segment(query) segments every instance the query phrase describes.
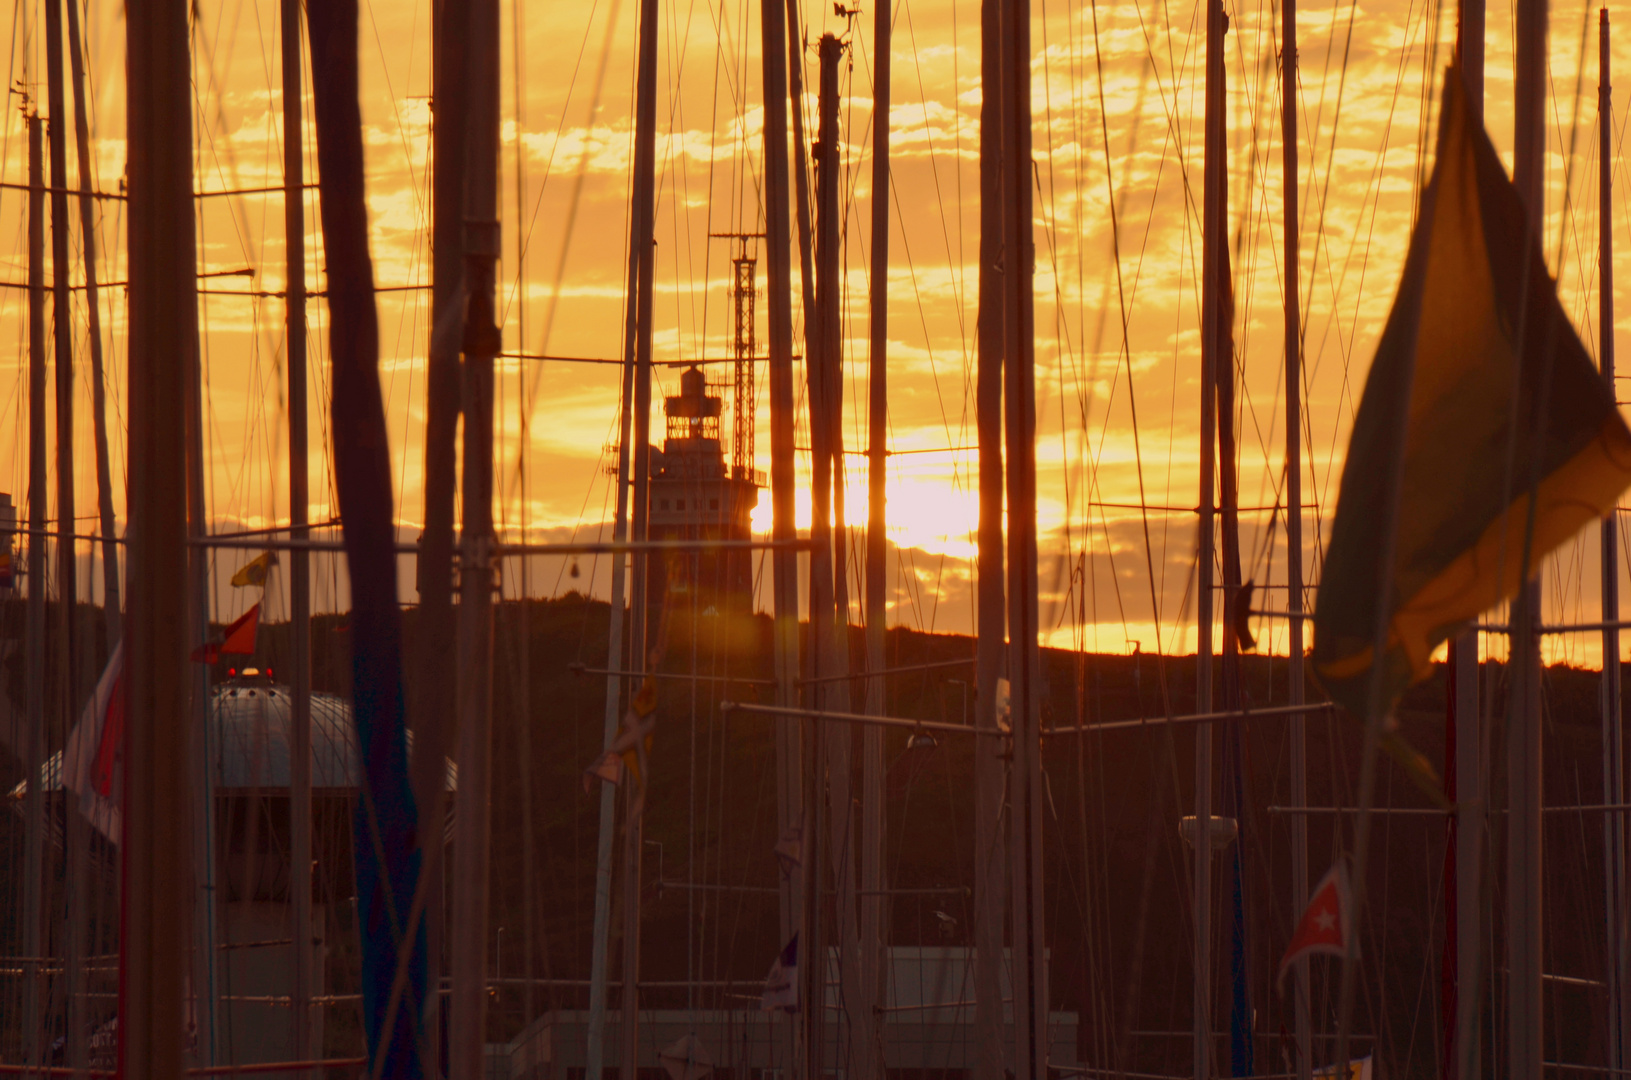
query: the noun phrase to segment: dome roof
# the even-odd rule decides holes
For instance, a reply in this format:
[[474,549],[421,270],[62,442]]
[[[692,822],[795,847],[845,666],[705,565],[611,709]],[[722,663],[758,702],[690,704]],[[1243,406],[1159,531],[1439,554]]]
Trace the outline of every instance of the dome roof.
[[[287,790],[290,784],[289,736],[293,699],[291,689],[250,668],[212,690],[207,752],[216,793]],[[361,784],[359,753],[351,704],[333,693],[311,694],[311,783],[314,794],[354,794]],[[57,752],[46,762],[44,791],[61,791],[61,752]],[[457,767],[450,759],[446,764],[446,791],[456,790]],[[26,779],[10,792],[11,800],[20,801],[27,789]],[[408,751],[412,758],[412,731],[408,733]]]

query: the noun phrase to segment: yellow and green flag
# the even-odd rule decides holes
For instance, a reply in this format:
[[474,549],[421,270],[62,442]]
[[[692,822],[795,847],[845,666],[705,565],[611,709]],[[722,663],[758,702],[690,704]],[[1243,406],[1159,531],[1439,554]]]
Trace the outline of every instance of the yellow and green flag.
[[266,551],[240,568],[231,579],[231,585],[238,587],[265,587],[266,578],[271,568],[277,565],[277,557],[275,551]]
[[[1530,568],[1586,525],[1610,510],[1631,481],[1631,434],[1556,297],[1537,239],[1528,234],[1525,208],[1485,133],[1469,112],[1459,72],[1453,67],[1446,77],[1434,173],[1423,199],[1397,298],[1381,338],[1355,420],[1315,610],[1313,672],[1335,701],[1359,717],[1369,708],[1379,613],[1388,618],[1380,703],[1386,713],[1405,688],[1429,675],[1432,651],[1481,613],[1515,594]],[[1381,566],[1390,515],[1386,504],[1396,464],[1401,466],[1395,554],[1391,568]],[[1527,568],[1523,562],[1532,501],[1533,530]]]

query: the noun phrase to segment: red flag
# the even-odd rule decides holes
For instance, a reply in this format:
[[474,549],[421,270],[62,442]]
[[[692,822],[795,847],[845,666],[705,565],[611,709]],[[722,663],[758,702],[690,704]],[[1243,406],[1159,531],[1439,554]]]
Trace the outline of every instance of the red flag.
[[1299,958],[1317,953],[1345,956],[1351,929],[1351,902],[1345,866],[1339,863],[1326,874],[1314,891],[1300,919],[1286,952],[1279,965],[1278,981],[1282,984],[1286,974]]
[[258,602],[226,628],[221,641],[208,642],[193,651],[192,660],[205,663],[214,663],[222,654],[241,655],[250,655],[254,654],[257,635],[260,603]]
[[126,696],[123,676],[121,643],[114,651],[79,721],[71,732],[63,751],[62,777],[65,788],[78,795],[80,813],[110,841],[119,842],[122,824],[122,770]]

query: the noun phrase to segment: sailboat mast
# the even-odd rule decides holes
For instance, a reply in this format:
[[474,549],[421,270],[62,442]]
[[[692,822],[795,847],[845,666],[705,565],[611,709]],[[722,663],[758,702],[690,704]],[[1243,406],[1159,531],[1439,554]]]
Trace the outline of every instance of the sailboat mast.
[[175,720],[188,715],[187,637],[189,622],[187,535],[188,382],[196,363],[197,334],[188,3],[183,0],[128,0],[126,18],[128,170],[129,358],[129,485],[125,777],[122,843],[123,893],[119,1014],[120,1074],[130,1080],[163,1080],[183,1074],[184,986],[189,961],[188,912],[192,911],[190,730]]
[[[1006,624],[1004,572],[1002,411],[1004,327],[1004,288],[998,265],[1003,248],[1002,177],[1002,44],[1003,0],[981,0],[980,216],[976,391],[979,491],[977,570],[976,725],[992,731],[999,729],[999,685],[1004,667]],[[976,1080],[1003,1080],[1005,1069],[1001,1045],[1004,1022],[1001,981],[1004,932],[1006,848],[1001,821],[1007,767],[1003,739],[975,737],[975,972]]]
[[59,603],[57,644],[66,674],[61,680],[64,724],[71,725],[73,708],[77,695],[73,612],[77,601],[75,544],[74,437],[74,382],[72,356],[73,339],[69,272],[70,267],[65,134],[67,115],[63,88],[61,10],[62,0],[46,0],[45,11],[49,117],[47,128],[50,176],[54,366],[55,376],[58,554],[56,569]]
[[497,0],[476,0],[469,5],[464,220],[465,279],[467,288],[463,405],[464,425],[458,671],[459,729],[458,755],[460,792],[455,841],[456,878],[450,948],[452,984],[448,1075],[474,1077],[483,1074],[487,999],[486,965],[489,898],[492,743],[493,601],[496,565],[493,514],[493,468],[494,360],[502,339],[495,321],[495,269],[502,242],[497,218],[499,139],[499,17]]
[[[417,561],[418,608],[413,640],[415,676],[408,710],[416,748],[409,765],[419,823],[417,842],[424,893],[429,985],[440,987],[446,961],[444,865],[446,809],[445,769],[457,700],[456,623],[452,598],[457,427],[462,404],[459,333],[462,324],[464,264],[465,81],[468,5],[442,2],[434,13],[432,52],[432,323],[426,361],[424,476],[424,524]],[[442,1073],[442,1001],[433,993],[424,1001],[424,1067],[432,1076]]]
[[[1486,798],[1477,631],[1469,631],[1454,638],[1449,649],[1455,684],[1453,718],[1455,799],[1454,844],[1456,964],[1455,979],[1456,1001],[1454,1049],[1458,1077],[1468,1080],[1481,1076],[1482,1037],[1478,1022],[1484,921],[1482,862],[1484,853]],[[1483,115],[1485,0],[1460,0],[1457,57],[1470,112],[1481,126]]]
[[[847,528],[844,513],[844,466],[841,296],[841,190],[838,67],[845,45],[827,33],[820,40],[819,126],[817,150],[817,306],[821,326],[819,362],[810,365],[814,496],[811,506],[825,537],[813,535],[820,549],[812,561],[812,603],[826,622],[820,629],[812,616],[811,639],[817,642],[818,709],[850,712],[849,600],[846,567]],[[825,773],[828,828],[823,844],[833,875],[836,937],[840,951],[839,992],[848,1029],[842,1068],[865,1079],[876,1075],[876,1041],[872,1036],[873,1006],[862,990],[860,942],[857,920],[856,830],[852,751],[855,725],[846,723],[824,728],[825,756],[817,759]]]
[[[1514,679],[1507,716],[1508,824],[1506,923],[1508,982],[1508,1073],[1532,1078],[1542,1073],[1544,1000],[1542,986],[1543,900],[1542,877],[1542,747],[1539,633],[1541,585],[1533,565],[1523,566],[1529,579],[1514,605],[1511,621],[1511,661]],[[1514,138],[1514,184],[1528,212],[1529,242],[1537,243],[1542,220],[1545,135],[1544,110],[1548,29],[1548,0],[1517,0],[1515,26]],[[1530,559],[1527,539],[1520,557]],[[1517,479],[1529,490],[1528,476]]]
[[[1617,559],[1617,519],[1612,514],[1601,523],[1601,611],[1603,622],[1602,740],[1604,763],[1603,803],[1614,806],[1624,802],[1622,681],[1619,634],[1619,575]],[[1631,979],[1631,950],[1627,943],[1624,816],[1612,812],[1604,817],[1606,943],[1608,947],[1608,1045],[1610,1069],[1623,1070],[1631,1053],[1625,1000]],[[1613,175],[1609,13],[1605,6],[1599,13],[1599,124],[1600,360],[1602,377],[1611,394],[1615,387],[1612,197]]]
[[23,1030],[28,1040],[27,1064],[42,1064],[41,981],[37,965],[43,945],[41,926],[44,867],[42,767],[45,744],[45,688],[47,527],[46,386],[44,293],[44,189],[42,122],[32,111],[27,117],[29,143],[28,264],[29,306],[29,535],[27,572],[26,699],[27,724],[25,749],[28,783],[24,804],[25,852],[22,943],[28,958]]
[[[1283,218],[1285,274],[1284,305],[1284,342],[1286,390],[1285,448],[1288,645],[1288,703],[1293,706],[1305,704],[1302,482],[1302,373],[1300,288],[1299,181],[1297,94],[1297,0],[1282,0],[1281,106],[1283,169]],[[1293,976],[1296,1080],[1310,1080],[1312,1065],[1308,960],[1304,957],[1296,963]],[[1292,814],[1292,912],[1303,912],[1308,902],[1308,845],[1307,814]],[[1296,715],[1290,720],[1291,806],[1307,807],[1307,756],[1306,717]]]
[[1016,1080],[1043,1080],[1047,1075],[1048,1010],[1042,862],[1043,801],[1040,732],[1041,682],[1036,531],[1034,329],[1034,256],[1031,174],[1030,11],[1028,0],[1005,0],[1002,34],[1004,321],[1008,515],[1008,611],[1013,765],[1011,775],[1012,970],[1014,1031],[1013,1071]]
[[[49,114],[47,132],[50,161],[56,445],[58,631],[55,640],[59,658],[56,707],[62,737],[66,738],[75,721],[79,697],[80,649],[84,644],[77,632],[77,545],[76,541],[73,328],[70,271],[71,267],[66,165],[67,116],[62,65],[62,0],[46,0],[45,11]],[[64,884],[61,914],[65,944],[66,1049],[69,1066],[83,1068],[87,1034],[83,976],[87,854],[81,816],[69,813],[64,820]]]
[[[787,26],[781,0],[763,0],[761,7],[764,121],[765,230],[769,345],[772,523],[773,539],[780,543],[796,539],[789,199],[787,140]],[[773,642],[776,705],[785,708],[797,706],[798,592],[796,552],[778,546],[772,556],[774,607]],[[802,816],[799,732],[797,720],[782,718],[775,720],[778,829],[779,841],[792,841]],[[802,868],[797,858],[787,861],[779,878],[780,942],[788,942],[800,924]]]
[[[286,267],[286,360],[288,385],[290,536],[297,544],[309,538],[305,249],[302,82],[300,0],[280,0]],[[310,593],[309,553],[297,548],[289,550],[292,689],[289,742],[290,762],[290,846],[294,955],[291,1001],[294,1059],[312,1059],[310,1016],[312,982],[311,869]]]
[[[885,713],[885,665],[887,540],[886,530],[889,250],[890,140],[892,4],[880,2],[875,5],[873,56],[874,99],[868,393],[868,512],[865,592],[867,691],[865,711],[873,716]],[[882,727],[868,726],[862,730],[860,877],[861,998],[869,1014],[880,1002],[886,904],[883,889],[884,748]],[[877,1058],[869,1046],[859,1063],[859,1080],[872,1080]]]
[[[1201,359],[1200,474],[1198,502],[1196,710],[1204,713],[1212,710],[1214,533],[1217,349],[1223,244],[1227,243],[1222,220],[1222,190],[1226,181],[1223,156],[1223,115],[1224,15],[1221,0],[1207,0],[1206,46]],[[1200,724],[1194,733],[1195,803],[1193,843],[1192,907],[1194,924],[1193,991],[1193,1067],[1196,1080],[1207,1080],[1211,1070],[1211,913],[1212,725]]]
[[[604,1070],[607,974],[610,932],[613,847],[615,832],[617,788],[603,783],[600,794],[586,1054],[585,1080],[600,1080]],[[639,203],[632,207],[627,271],[623,359],[614,500],[613,541],[618,544],[628,540],[631,436],[636,355],[640,246],[634,239],[644,234]],[[612,558],[605,696],[603,748],[611,748],[619,722],[623,681],[623,641],[628,555],[620,552]]]
[[[650,431],[652,382],[655,240],[654,231],[658,0],[642,0],[640,8],[635,144],[634,203],[639,232],[631,234],[631,246],[638,255],[637,289],[631,301],[636,305],[636,328],[633,415],[633,540],[641,543],[649,538]],[[637,789],[651,780],[644,771],[638,780],[625,784],[626,806],[624,841],[622,973],[620,1035],[622,1077],[635,1077],[638,1068],[639,1050],[638,1030],[640,941],[641,858],[643,847],[643,798]],[[631,594],[630,671],[643,674],[648,665],[649,555],[642,553],[635,558]]]
[[[809,404],[812,466],[809,649],[810,700],[815,710],[836,710],[846,685],[835,677],[846,673],[846,627],[836,617],[840,600],[835,591],[835,551],[839,546],[833,525],[835,479],[836,383],[838,304],[838,118],[837,77],[841,45],[828,33],[818,43],[818,130],[815,148],[816,182],[814,309],[806,312],[806,323],[819,329],[810,338],[806,369]],[[809,992],[804,1009],[811,1018],[806,1034],[807,1080],[825,1073],[823,1021],[828,952],[822,931],[823,895],[834,890],[840,947],[839,978],[853,977],[844,933],[855,886],[846,869],[853,859],[848,808],[850,727],[811,721],[809,750],[811,825],[805,903],[809,948],[804,954]],[[831,890],[822,882],[831,873]]]
[[69,1],[66,5],[70,70],[74,86],[74,119],[80,191],[78,200],[85,281],[84,286],[91,366],[94,450],[98,490],[98,506],[103,558],[104,614],[107,648],[110,654],[120,638],[121,624],[118,547],[114,521],[112,485],[106,419],[106,400],[102,342],[92,175],[84,62],[77,4]]

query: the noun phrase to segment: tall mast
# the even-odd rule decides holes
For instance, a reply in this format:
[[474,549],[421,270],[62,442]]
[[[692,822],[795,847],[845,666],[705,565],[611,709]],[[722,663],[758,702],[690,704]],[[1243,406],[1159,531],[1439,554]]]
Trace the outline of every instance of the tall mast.
[[62,0],[46,0],[45,9],[49,117],[47,127],[50,174],[54,367],[55,373],[58,557],[56,566],[59,604],[59,635],[57,645],[67,673],[61,681],[63,696],[61,703],[65,724],[71,724],[76,697],[73,611],[77,598],[75,547],[73,537],[75,530],[73,383],[72,349],[73,337],[69,272],[70,268],[65,131],[67,116],[63,87],[61,9]]
[[[75,722],[79,696],[78,680],[82,670],[76,622],[77,586],[76,514],[75,509],[73,326],[69,271],[71,267],[66,165],[67,115],[62,64],[62,0],[47,0],[45,11],[49,114],[47,132],[50,161],[56,445],[58,629],[55,639],[59,657],[56,710],[61,736],[64,740]],[[83,975],[87,853],[80,815],[68,814],[64,822],[64,902],[61,913],[65,942],[66,1050],[70,1066],[83,1067],[87,1037]]]
[[[1531,564],[1523,568],[1529,579],[1513,606],[1511,648],[1514,683],[1508,704],[1508,867],[1506,924],[1508,981],[1508,1071],[1512,1076],[1539,1077],[1543,1063],[1542,920],[1542,761],[1539,633],[1541,593],[1539,578]],[[1528,237],[1537,244],[1542,217],[1545,137],[1544,108],[1548,30],[1548,0],[1517,0],[1515,26],[1514,145],[1514,183],[1528,212]],[[1527,543],[1521,557],[1528,560]]]
[[[309,538],[308,454],[306,360],[305,226],[303,194],[303,129],[300,0],[280,0],[286,265],[286,355],[289,409],[289,484],[291,539],[298,543]],[[289,551],[293,692],[290,725],[290,850],[294,929],[294,980],[291,995],[294,1060],[307,1060],[315,1056],[310,1045],[310,996],[312,979],[310,701],[310,578],[308,553],[297,548]]]
[[[1610,1069],[1623,1070],[1631,1053],[1625,1001],[1631,978],[1631,950],[1627,943],[1624,816],[1612,812],[1604,817],[1606,942],[1608,946],[1608,1044]],[[1612,514],[1601,523],[1601,608],[1603,623],[1602,737],[1604,764],[1603,803],[1616,806],[1624,801],[1623,748],[1623,711],[1619,635],[1616,623],[1619,618],[1616,518]],[[1599,88],[1600,356],[1602,378],[1612,394],[1615,386],[1612,214],[1612,116],[1609,15],[1606,6],[1600,12]]]
[[[865,711],[875,716],[885,713],[885,666],[887,538],[886,532],[889,220],[890,174],[890,68],[892,6],[885,1],[875,5],[873,148],[870,305],[869,330],[868,513],[865,592],[867,691]],[[886,905],[883,890],[884,747],[882,727],[870,726],[862,730],[860,878],[861,1001],[869,1013],[881,1000]],[[859,1080],[870,1080],[875,1075],[876,1055],[869,1045],[858,1063]]]
[[[1221,202],[1226,178],[1224,166],[1224,15],[1221,0],[1207,0],[1201,358],[1200,477],[1198,504],[1196,710],[1204,713],[1212,710],[1215,441],[1217,357],[1222,255],[1226,241]],[[1194,759],[1195,774],[1194,859],[1192,910],[1194,923],[1193,992],[1193,1067],[1196,1080],[1207,1080],[1211,1071],[1211,908],[1212,732],[1210,723],[1196,727]]]
[[183,1074],[184,986],[188,962],[192,880],[189,802],[191,733],[175,719],[187,715],[186,645],[189,619],[187,580],[187,385],[196,361],[196,252],[194,235],[188,4],[182,0],[129,0],[126,17],[129,261],[129,482],[125,776],[122,844],[123,892],[119,1017],[120,1073],[131,1080],[161,1080]]
[[[432,63],[433,120],[432,139],[432,330],[427,350],[424,474],[424,523],[417,566],[418,609],[413,643],[415,672],[409,714],[417,748],[410,764],[415,803],[419,814],[418,852],[425,896],[429,985],[440,986],[446,960],[443,942],[446,931],[442,856],[445,844],[445,762],[454,726],[450,721],[457,706],[456,621],[452,599],[457,426],[462,407],[459,329],[463,318],[465,141],[467,132],[465,71],[469,9],[464,3],[440,3],[434,13]],[[424,1001],[425,1067],[433,1076],[441,1072],[441,1001],[432,993]]]
[[[833,506],[834,468],[830,334],[835,325],[837,248],[837,189],[833,182],[837,159],[837,64],[841,47],[829,33],[818,41],[818,135],[815,147],[816,182],[814,307],[806,310],[807,343],[806,371],[810,421],[812,490],[811,539],[813,546],[809,563],[808,673],[811,705],[816,710],[832,709],[845,684],[832,678],[840,673],[838,652],[844,631],[835,625]],[[806,831],[812,846],[807,853],[805,909],[808,931],[805,1012],[812,1018],[806,1034],[807,1080],[823,1075],[826,1069],[824,1028],[827,958],[823,929],[824,895],[843,887],[846,876],[839,863],[853,859],[842,828],[850,822],[839,792],[848,793],[849,727],[809,722],[810,821]],[[838,895],[836,905],[839,924],[843,925],[846,896]],[[845,975],[850,956],[842,955],[839,971]]]
[[[613,843],[615,838],[616,790],[612,784],[602,784],[600,797],[592,939],[589,1013],[587,1023],[586,1080],[600,1080],[604,1069],[607,973],[610,932]],[[632,209],[627,269],[622,380],[621,384],[617,472],[615,479],[613,541],[622,543],[628,539],[631,435],[636,356],[639,273],[642,246],[635,239],[645,234],[641,206],[636,202]],[[602,746],[609,748],[616,736],[620,713],[623,676],[615,673],[623,668],[623,626],[629,556],[621,552],[613,557],[608,631],[607,672]]]
[[[1221,708],[1232,713],[1243,708],[1242,677],[1238,637],[1234,631],[1242,595],[1236,438],[1234,429],[1235,369],[1232,329],[1234,311],[1232,273],[1228,247],[1228,208],[1226,184],[1217,192],[1219,244],[1215,282],[1218,299],[1213,346],[1217,423],[1220,558],[1223,581],[1223,634],[1220,669]],[[1223,815],[1235,821],[1235,840],[1223,858],[1221,870],[1225,907],[1225,937],[1229,961],[1230,1076],[1251,1076],[1255,1071],[1255,1039],[1246,927],[1247,883],[1245,859],[1250,839],[1246,809],[1244,734],[1240,724],[1229,724],[1222,733]],[[1226,100],[1226,71],[1220,71],[1220,96]],[[1225,155],[1221,174],[1227,175],[1226,143],[1220,139],[1220,152]],[[1223,126],[1221,109],[1216,124]]]
[[118,547],[114,521],[112,485],[106,423],[105,382],[102,347],[92,173],[85,80],[85,69],[77,4],[69,1],[66,5],[70,70],[74,85],[74,118],[80,191],[79,204],[83,262],[85,270],[85,303],[90,345],[94,442],[98,488],[99,523],[102,540],[105,626],[107,647],[110,654],[120,638],[121,626]]
[[[1302,381],[1301,348],[1298,127],[1297,104],[1297,0],[1282,0],[1281,106],[1283,167],[1283,218],[1285,274],[1284,305],[1284,348],[1286,371],[1286,517],[1288,645],[1288,703],[1295,706],[1304,704],[1304,607],[1301,472]],[[1310,1080],[1312,1067],[1308,961],[1305,957],[1296,963],[1293,976],[1296,1080]],[[1307,815],[1291,814],[1292,846],[1292,911],[1302,912],[1308,903],[1308,850]],[[1306,717],[1296,715],[1290,720],[1291,805],[1299,808],[1307,806],[1307,766]]]
[[1005,0],[1002,36],[1004,333],[1008,514],[1008,611],[1013,765],[1011,774],[1012,972],[1014,1031],[1013,1071],[1016,1080],[1044,1080],[1047,1075],[1047,1028],[1048,1012],[1042,864],[1043,799],[1040,734],[1041,680],[1036,529],[1034,329],[1034,251],[1031,178],[1030,9],[1028,0]]
[[[1002,0],[981,0],[980,217],[976,388],[979,491],[977,574],[976,727],[999,730],[998,698],[1006,648],[1006,621],[1004,576],[1002,411],[1004,327],[1004,290],[999,265],[1003,248],[1002,177]],[[1005,1069],[1001,1044],[1004,1022],[1001,980],[1004,936],[1006,847],[1001,821],[1007,765],[1002,739],[975,737],[975,970],[976,1080],[1003,1080]]]
[[[25,798],[25,858],[22,938],[25,955],[38,959],[42,948],[43,817],[42,766],[45,744],[45,693],[47,514],[45,313],[44,308],[44,189],[42,123],[32,110],[26,118],[29,139],[28,268],[29,302],[29,538],[27,571],[26,702],[27,717],[26,752],[28,786]],[[24,1028],[28,1038],[27,1064],[42,1064],[41,973],[30,963],[26,982]]]
[[[842,357],[840,239],[840,200],[838,63],[845,47],[832,33],[820,38],[819,128],[817,150],[816,316],[821,327],[817,360],[807,364],[810,386],[813,467],[812,538],[817,546],[811,560],[811,638],[817,682],[814,697],[818,710],[850,711],[848,589],[844,571],[846,531],[843,510]],[[876,1073],[872,1002],[866,999],[860,981],[861,957],[858,931],[852,741],[854,724],[832,724],[822,731],[825,753],[814,758],[826,781],[827,827],[822,846],[833,875],[836,932],[840,951],[840,996],[848,1028],[848,1054],[839,1067],[868,1078]],[[812,953],[813,969],[824,984],[824,953]]]
[[[640,0],[635,143],[634,200],[637,231],[631,233],[631,247],[638,258],[635,296],[636,329],[633,410],[633,541],[642,542],[649,538],[650,428],[652,382],[655,239],[654,234],[658,0]],[[622,978],[620,1012],[621,1076],[635,1077],[639,1058],[638,1021],[639,998],[641,859],[643,848],[643,798],[638,789],[650,782],[644,771],[638,780],[623,785],[626,799],[624,840]],[[649,554],[642,553],[633,561],[629,670],[640,675],[648,666]]]
[[[1481,1075],[1482,1038],[1478,1022],[1484,918],[1482,866],[1486,806],[1477,631],[1468,631],[1453,639],[1450,650],[1455,689],[1453,712],[1454,761],[1446,763],[1446,780],[1453,775],[1456,810],[1453,826],[1455,893],[1455,979],[1456,1004],[1454,1048],[1458,1077],[1471,1080]],[[1483,115],[1485,0],[1460,0],[1457,58],[1471,114],[1481,126]]]
[[464,339],[463,464],[458,671],[460,800],[455,839],[456,872],[450,947],[452,986],[448,1075],[478,1077],[484,1070],[487,993],[486,967],[489,911],[494,570],[493,479],[494,359],[502,340],[495,319],[495,269],[501,242],[498,214],[499,104],[499,17],[497,0],[474,0],[469,4],[464,222],[464,242],[467,309]]
[[[765,217],[770,390],[772,530],[775,541],[785,542],[796,538],[789,198],[787,142],[787,26],[782,0],[764,0],[761,5],[765,159]],[[798,598],[797,561],[795,552],[778,547],[772,557],[774,604],[773,642],[776,704],[783,708],[797,706]],[[776,719],[776,749],[778,836],[782,841],[791,841],[800,827],[803,812],[798,721]],[[795,858],[779,878],[780,942],[787,942],[800,926],[803,866]]]

